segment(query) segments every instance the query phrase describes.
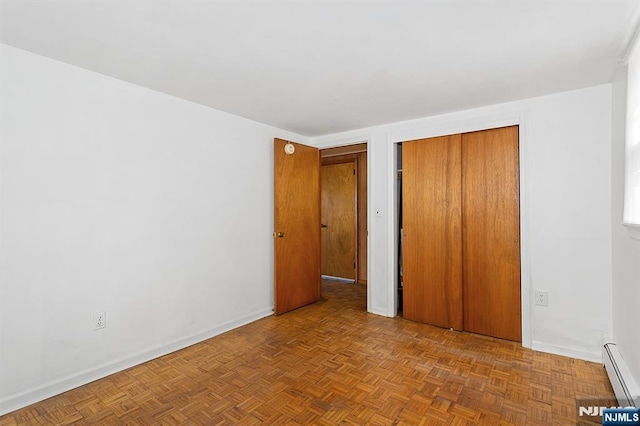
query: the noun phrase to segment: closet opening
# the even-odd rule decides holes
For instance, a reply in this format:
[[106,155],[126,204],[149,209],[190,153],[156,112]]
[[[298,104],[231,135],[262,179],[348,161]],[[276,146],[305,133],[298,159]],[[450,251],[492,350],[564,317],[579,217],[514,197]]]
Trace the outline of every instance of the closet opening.
[[403,315],[403,247],[402,230],[403,228],[402,213],[402,142],[395,144],[396,163],[395,184],[395,204],[397,223],[395,229],[395,233],[394,237],[398,255],[396,269],[397,273],[396,280],[397,285],[396,296],[396,302],[397,316],[402,317]]

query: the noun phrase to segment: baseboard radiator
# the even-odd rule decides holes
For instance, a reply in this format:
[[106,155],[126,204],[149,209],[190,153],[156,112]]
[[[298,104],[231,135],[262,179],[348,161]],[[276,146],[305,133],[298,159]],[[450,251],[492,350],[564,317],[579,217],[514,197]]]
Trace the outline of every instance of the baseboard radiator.
[[603,359],[605,368],[619,404],[622,407],[636,407],[640,408],[640,389],[632,376],[625,361],[620,354],[616,345],[612,343],[608,343],[604,345],[604,354]]

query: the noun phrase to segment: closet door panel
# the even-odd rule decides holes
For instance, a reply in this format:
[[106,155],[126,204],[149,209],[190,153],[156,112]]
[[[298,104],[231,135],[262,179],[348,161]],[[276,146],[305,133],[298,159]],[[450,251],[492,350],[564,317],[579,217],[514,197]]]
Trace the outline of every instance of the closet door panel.
[[463,268],[464,330],[520,342],[521,338],[520,234],[519,207],[519,181],[518,126],[462,134],[462,178]]
[[461,330],[463,325],[462,292],[461,190],[461,134],[406,142],[402,143],[403,257],[403,317],[410,320]]

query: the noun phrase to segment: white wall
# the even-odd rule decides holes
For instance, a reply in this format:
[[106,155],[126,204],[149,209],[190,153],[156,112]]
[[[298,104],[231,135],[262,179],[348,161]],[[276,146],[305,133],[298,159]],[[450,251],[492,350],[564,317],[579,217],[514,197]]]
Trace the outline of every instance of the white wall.
[[613,81],[612,144],[612,249],[613,271],[613,336],[619,350],[634,378],[636,385],[640,383],[640,240],[631,238],[630,234],[622,224],[624,197],[625,159],[626,87],[627,68],[621,66]]
[[[602,340],[611,333],[611,84],[601,86],[455,113],[313,138],[309,142],[319,147],[329,147],[359,141],[369,141],[370,202],[369,241],[370,246],[369,311],[388,316],[395,315],[395,221],[393,192],[394,172],[394,142],[516,124],[520,124],[521,164],[521,189],[523,321],[523,344],[538,349],[593,360],[600,360]],[[536,289],[549,291],[549,307],[533,306],[532,292]]]
[[[272,247],[273,199],[273,136],[306,142],[303,137],[9,47],[2,46],[2,99],[0,263],[0,414],[269,314],[273,306],[273,251]],[[107,329],[92,330],[93,312],[107,312]]]

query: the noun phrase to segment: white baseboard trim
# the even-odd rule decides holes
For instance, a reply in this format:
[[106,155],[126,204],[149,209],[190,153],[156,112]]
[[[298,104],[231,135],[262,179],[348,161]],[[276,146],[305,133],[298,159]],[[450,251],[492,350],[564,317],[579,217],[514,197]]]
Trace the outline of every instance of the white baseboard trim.
[[388,310],[387,311],[386,307],[373,307],[367,311],[370,313],[386,317],[390,317]]
[[322,279],[326,279],[344,282],[347,283],[353,283],[357,282],[353,279],[350,279],[339,277],[327,275],[321,275]]
[[266,308],[228,321],[208,330],[180,339],[175,340],[166,344],[158,345],[117,359],[109,363],[85,370],[64,378],[47,383],[39,387],[9,396],[0,400],[0,416],[78,387],[134,366],[168,354],[195,344],[273,314],[273,308]]
[[595,352],[587,351],[581,348],[575,348],[555,345],[539,341],[533,340],[532,343],[532,349],[537,351],[555,354],[584,360],[594,362],[602,363],[603,359],[601,352]]

